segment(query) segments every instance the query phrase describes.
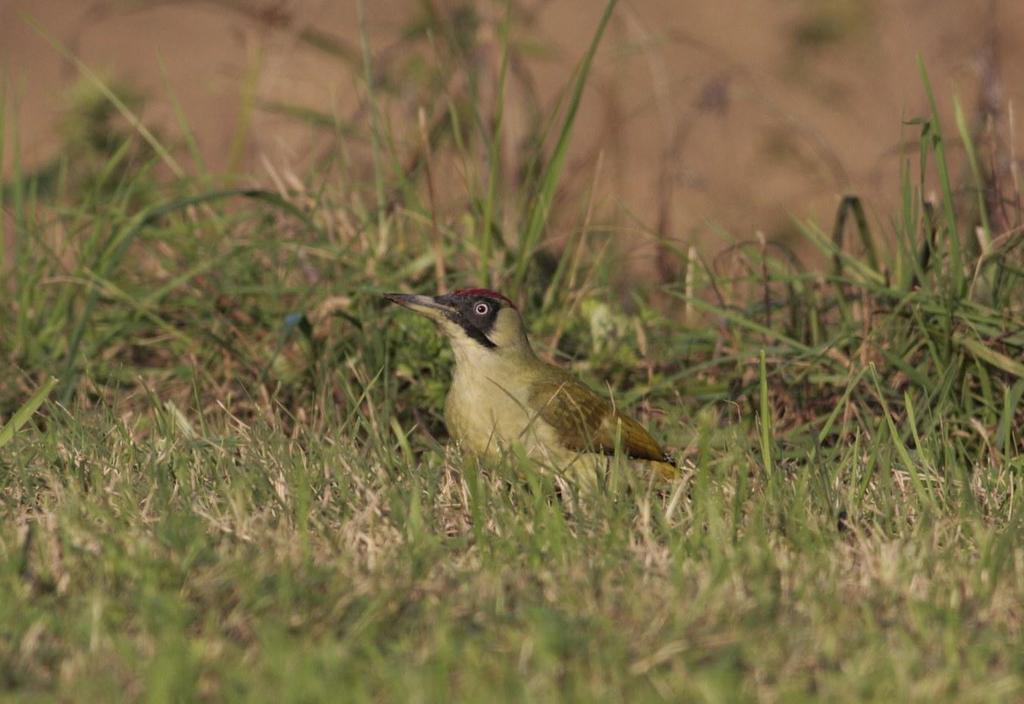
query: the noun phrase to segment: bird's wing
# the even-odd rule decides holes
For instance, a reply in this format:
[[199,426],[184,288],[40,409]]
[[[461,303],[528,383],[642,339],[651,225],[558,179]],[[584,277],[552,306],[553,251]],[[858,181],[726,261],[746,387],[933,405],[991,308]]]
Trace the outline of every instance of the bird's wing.
[[636,421],[618,412],[609,401],[599,396],[584,384],[567,374],[555,379],[535,382],[530,391],[529,404],[531,412],[554,428],[561,443],[570,450],[614,454],[618,435],[622,452],[631,458],[667,462],[669,458],[654,438]]

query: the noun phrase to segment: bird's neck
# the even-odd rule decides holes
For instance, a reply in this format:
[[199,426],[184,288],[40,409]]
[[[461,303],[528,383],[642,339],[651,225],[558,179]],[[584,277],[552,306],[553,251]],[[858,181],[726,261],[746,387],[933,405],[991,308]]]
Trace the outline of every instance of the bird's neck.
[[545,365],[534,353],[528,343],[514,349],[488,349],[473,340],[454,341],[452,346],[455,358],[455,383],[466,383],[479,384],[484,381],[499,381],[506,384],[527,383],[534,376],[533,371]]

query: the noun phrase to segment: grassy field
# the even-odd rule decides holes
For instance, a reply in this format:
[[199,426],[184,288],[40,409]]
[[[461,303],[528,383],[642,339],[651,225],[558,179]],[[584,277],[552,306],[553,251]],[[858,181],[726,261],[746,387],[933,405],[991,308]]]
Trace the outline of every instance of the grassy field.
[[[1019,499],[1024,486],[1024,276],[1017,183],[998,179],[963,121],[947,134],[930,114],[906,126],[920,146],[905,163],[902,211],[858,227],[858,202],[843,202],[850,223],[827,233],[811,222],[798,225],[825,267],[810,271],[770,242],[741,242],[713,261],[666,241],[679,276],[628,286],[614,262],[636,232],[602,218],[587,189],[559,190],[590,55],[567,84],[563,105],[546,120],[520,182],[499,184],[500,105],[461,104],[423,121],[423,148],[411,162],[388,119],[385,88],[367,90],[366,120],[350,126],[375,166],[360,171],[342,149],[308,174],[275,173],[271,189],[235,189],[248,180],[207,173],[183,123],[180,144],[133,124],[134,107],[88,76],[62,159],[37,173],[16,172],[4,184],[0,272],[0,690],[25,700],[478,701],[1020,701],[1024,696],[1024,549]],[[649,486],[616,467],[593,494],[517,461],[482,468],[448,448],[441,413],[452,357],[428,322],[389,309],[378,294],[391,290],[433,291],[471,283],[498,286],[522,304],[537,348],[599,388],[607,387],[690,467],[675,485]],[[448,211],[436,205],[441,160],[470,174]],[[964,138],[969,168],[962,179],[946,165],[946,145]],[[544,248],[554,217],[571,224],[564,249]]]

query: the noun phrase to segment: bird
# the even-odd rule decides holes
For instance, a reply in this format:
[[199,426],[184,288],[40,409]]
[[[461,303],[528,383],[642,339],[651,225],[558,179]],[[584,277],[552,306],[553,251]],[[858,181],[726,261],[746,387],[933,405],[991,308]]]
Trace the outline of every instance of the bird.
[[444,416],[449,435],[462,450],[481,458],[500,457],[520,444],[532,461],[591,483],[606,470],[617,451],[628,460],[630,468],[655,481],[668,480],[679,476],[673,459],[643,426],[564,369],[540,359],[533,351],[522,315],[513,301],[501,293],[485,288],[461,288],[436,296],[395,293],[384,294],[384,298],[433,320],[450,343],[456,360],[452,381],[445,403]]

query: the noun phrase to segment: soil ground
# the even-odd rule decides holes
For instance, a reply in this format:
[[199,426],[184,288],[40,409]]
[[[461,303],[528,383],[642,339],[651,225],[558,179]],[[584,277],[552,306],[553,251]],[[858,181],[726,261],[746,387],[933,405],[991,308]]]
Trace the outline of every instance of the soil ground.
[[[720,244],[726,235],[746,240],[759,231],[782,242],[793,235],[792,216],[809,217],[828,227],[842,193],[863,195],[876,226],[884,231],[897,202],[901,144],[916,150],[917,128],[900,122],[928,112],[916,56],[928,66],[948,134],[955,133],[951,96],[958,95],[974,128],[991,117],[1003,123],[1003,134],[1020,137],[1020,127],[1006,129],[1011,106],[1021,104],[1024,81],[1024,3],[1007,0],[736,0],[716,4],[686,0],[632,0],[620,4],[597,59],[574,136],[570,161],[579,179],[594,178],[594,154],[602,151],[601,197],[646,229],[660,231],[682,243]],[[323,144],[324,134],[295,118],[245,106],[279,102],[343,116],[353,115],[361,91],[351,68],[300,39],[304,30],[316,29],[358,49],[357,3],[350,1],[79,2],[71,0],[0,1],[0,67],[7,81],[8,133],[16,127],[25,164],[44,164],[61,147],[60,120],[79,72],[39,31],[46,33],[107,79],[145,94],[144,119],[167,134],[178,134],[173,101],[178,101],[211,170],[230,169],[256,182],[266,182],[266,162],[298,172]],[[533,15],[526,37],[540,48],[528,69],[542,106],[551,106],[592,36],[603,5],[595,0],[554,0],[524,4]],[[375,54],[395,45],[425,4],[408,0],[367,1],[365,26]],[[477,3],[481,16],[500,17],[500,4]],[[643,237],[632,250],[641,260],[653,252]],[[4,169],[9,174],[14,150],[6,149]],[[449,11],[457,3],[435,3]]]

